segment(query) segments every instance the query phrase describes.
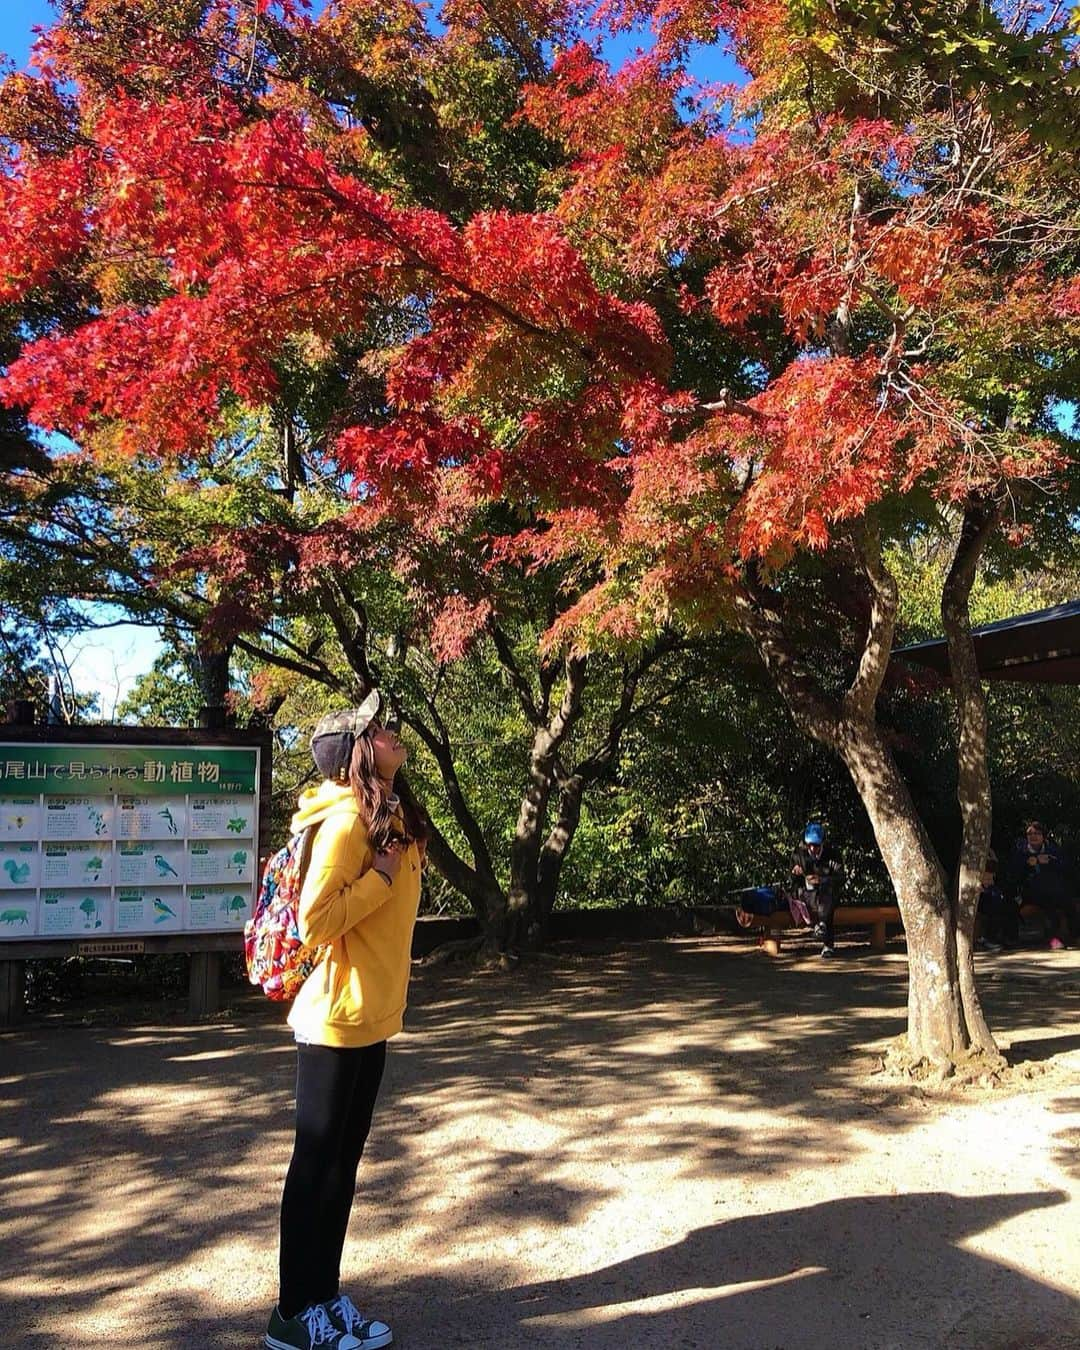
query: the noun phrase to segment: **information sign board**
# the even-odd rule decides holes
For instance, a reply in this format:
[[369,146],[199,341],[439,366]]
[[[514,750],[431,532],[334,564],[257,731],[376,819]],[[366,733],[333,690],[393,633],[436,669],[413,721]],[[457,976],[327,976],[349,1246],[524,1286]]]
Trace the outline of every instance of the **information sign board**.
[[236,931],[251,915],[257,881],[261,754],[259,746],[0,742],[0,942],[52,937],[90,940],[109,935]]

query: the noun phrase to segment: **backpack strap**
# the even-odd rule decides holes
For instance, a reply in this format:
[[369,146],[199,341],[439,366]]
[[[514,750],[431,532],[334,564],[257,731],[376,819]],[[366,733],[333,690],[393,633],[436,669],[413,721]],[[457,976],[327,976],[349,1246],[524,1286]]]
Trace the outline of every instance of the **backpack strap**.
[[301,886],[306,875],[310,862],[314,838],[321,822],[317,822],[306,827],[299,833],[299,846],[297,852],[297,858],[298,876]]

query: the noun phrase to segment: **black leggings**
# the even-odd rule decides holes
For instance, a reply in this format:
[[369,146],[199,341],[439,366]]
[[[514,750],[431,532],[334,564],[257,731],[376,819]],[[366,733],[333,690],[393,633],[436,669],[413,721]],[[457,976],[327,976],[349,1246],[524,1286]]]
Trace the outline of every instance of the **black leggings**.
[[293,1317],[311,1304],[325,1302],[338,1296],[341,1258],[355,1187],[357,1170],[369,1129],[385,1063],[386,1041],[362,1048],[340,1048],[298,1043],[296,1136],[281,1205],[279,1311],[284,1318]]

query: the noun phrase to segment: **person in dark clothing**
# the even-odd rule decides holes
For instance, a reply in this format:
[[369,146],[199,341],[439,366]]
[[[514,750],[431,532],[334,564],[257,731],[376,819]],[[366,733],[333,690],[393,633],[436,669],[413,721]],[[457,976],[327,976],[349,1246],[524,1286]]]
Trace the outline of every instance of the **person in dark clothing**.
[[802,902],[815,922],[814,933],[822,942],[821,957],[831,957],[835,955],[833,919],[843,867],[836,851],[827,840],[824,827],[820,823],[812,822],[806,825],[802,842],[792,853],[791,881],[797,898]]
[[982,884],[978,904],[978,914],[981,934],[976,944],[979,950],[994,952],[1017,947],[1019,939],[1019,909],[1013,895],[1008,894],[998,882],[997,877],[999,866],[996,853],[991,848],[982,878]]
[[1020,898],[1021,904],[1030,904],[1042,910],[1048,917],[1051,932],[1050,947],[1060,950],[1074,938],[1076,930],[1076,903],[1072,893],[1063,855],[1059,847],[1049,839],[1044,824],[1036,820],[1028,823],[1023,837],[1014,844],[1010,869],[1012,883]]

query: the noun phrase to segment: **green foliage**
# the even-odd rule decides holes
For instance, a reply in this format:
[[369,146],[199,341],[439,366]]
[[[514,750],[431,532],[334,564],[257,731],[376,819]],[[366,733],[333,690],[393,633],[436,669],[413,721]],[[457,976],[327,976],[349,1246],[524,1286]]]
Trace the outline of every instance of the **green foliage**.
[[[958,96],[982,95],[993,114],[1055,149],[1072,150],[1079,126],[1076,92],[1080,87],[1080,71],[1069,59],[1076,42],[1076,16],[1066,7],[1027,6],[1027,22],[1004,22],[996,5],[971,0],[901,0],[852,0],[788,0],[788,8],[807,37],[818,37],[821,48],[828,51],[828,44],[820,39],[825,32],[841,44],[856,41],[870,46],[886,69],[903,75],[919,69]],[[1048,16],[1057,13],[1056,23],[1048,24]]]
[[730,903],[738,888],[781,881],[788,873],[790,853],[809,818],[825,820],[849,868],[848,896],[864,900],[888,895],[888,887],[866,816],[843,767],[796,730],[783,704],[745,653],[733,663],[718,659],[712,679],[695,686],[652,719],[639,725],[626,747],[617,780],[590,797],[566,874],[566,904],[587,906]]
[[190,667],[175,650],[168,650],[156,659],[151,670],[137,680],[130,692],[117,706],[115,717],[118,722],[132,721],[143,726],[183,727],[196,725],[201,701],[198,689]]
[[33,703],[36,719],[44,720],[47,705],[46,692],[48,675],[32,635],[16,621],[5,615],[0,621],[0,711],[4,710],[10,701],[25,700]]

